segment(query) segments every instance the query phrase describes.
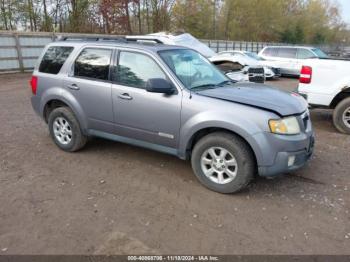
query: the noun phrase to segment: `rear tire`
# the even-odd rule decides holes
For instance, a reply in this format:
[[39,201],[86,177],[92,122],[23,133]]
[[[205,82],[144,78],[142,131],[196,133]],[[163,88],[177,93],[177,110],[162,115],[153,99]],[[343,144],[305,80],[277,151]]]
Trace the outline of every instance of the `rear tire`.
[[333,113],[333,122],[336,128],[341,132],[346,134],[350,134],[350,97],[348,97],[340,102],[336,107]]
[[53,140],[58,147],[63,150],[67,152],[73,152],[77,151],[82,148],[83,148],[87,141],[87,137],[82,133],[79,123],[74,114],[68,107],[60,107],[53,110],[50,114],[48,118],[48,123],[50,134]]
[[222,132],[215,132],[204,137],[196,143],[192,152],[191,162],[193,170],[197,178],[203,185],[212,190],[221,193],[235,193],[245,188],[253,178],[256,170],[256,162],[252,151],[248,144],[241,138],[233,134]]

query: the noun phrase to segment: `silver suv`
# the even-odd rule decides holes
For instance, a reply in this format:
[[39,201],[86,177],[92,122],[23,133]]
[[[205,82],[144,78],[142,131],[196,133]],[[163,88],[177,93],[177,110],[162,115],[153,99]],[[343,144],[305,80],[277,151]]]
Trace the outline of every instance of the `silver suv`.
[[77,41],[68,40],[51,43],[46,47],[32,76],[31,83],[33,95],[31,99],[34,110],[47,122],[52,139],[58,147],[65,151],[72,152],[83,148],[89,136],[96,136],[156,150],[177,156],[182,159],[191,160],[193,170],[198,179],[207,187],[220,193],[232,193],[244,188],[256,174],[263,176],[273,176],[302,167],[311,156],[313,149],[313,132],[306,101],[297,94],[284,92],[261,84],[232,82],[204,57],[195,51],[182,47],[159,44],[133,43],[117,40]]
[[325,59],[329,57],[322,51],[318,48],[309,47],[301,46],[269,46],[263,48],[259,53],[260,57],[268,61],[273,61],[273,63],[281,69],[281,74],[286,75],[299,76],[302,67],[306,59]]

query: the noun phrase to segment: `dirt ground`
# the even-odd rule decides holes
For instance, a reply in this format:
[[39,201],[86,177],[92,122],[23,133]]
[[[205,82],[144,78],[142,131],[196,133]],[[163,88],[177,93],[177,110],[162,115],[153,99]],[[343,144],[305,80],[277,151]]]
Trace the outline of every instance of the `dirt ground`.
[[[133,254],[137,253],[170,254],[350,254],[350,155],[349,151],[350,137],[337,132],[331,122],[331,115],[329,111],[316,110],[311,113],[316,135],[315,156],[305,169],[273,179],[258,178],[243,192],[233,195],[224,195],[212,192],[200,185],[192,173],[190,163],[167,155],[119,143],[98,139],[91,140],[83,151],[75,153],[66,153],[58,149],[50,139],[47,127],[32,110],[30,103],[31,94],[28,86],[29,74],[0,75],[0,198],[1,202],[0,217],[0,254]],[[297,81],[293,79],[281,79],[270,83],[291,90],[296,87]]]

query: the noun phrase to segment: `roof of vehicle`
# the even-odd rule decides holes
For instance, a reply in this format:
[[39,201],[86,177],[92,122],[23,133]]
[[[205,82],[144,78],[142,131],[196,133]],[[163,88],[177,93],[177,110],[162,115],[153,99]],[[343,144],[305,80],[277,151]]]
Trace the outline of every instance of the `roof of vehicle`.
[[307,46],[286,46],[280,45],[282,46],[267,46],[263,48],[299,48],[310,49],[314,49],[317,47]]
[[209,60],[213,62],[214,61],[235,61],[238,60],[231,55],[227,54],[222,54],[220,55],[220,54],[209,58]]
[[160,43],[144,42],[129,41],[122,42],[124,41],[102,40],[97,41],[89,40],[68,40],[64,41],[59,41],[53,42],[48,45],[53,46],[77,46],[81,47],[86,46],[98,46],[102,47],[104,46],[119,47],[123,47],[136,49],[145,50],[151,52],[156,53],[159,51],[165,50],[182,49],[189,49],[189,48],[181,46],[161,44]]
[[208,59],[212,62],[223,62],[228,61],[241,64],[243,66],[248,66],[255,67],[260,66],[259,62],[256,60],[248,56],[244,55],[243,57],[239,57],[223,53],[225,54],[219,54]]
[[228,53],[238,53],[243,54],[252,53],[254,52],[243,50],[225,50],[227,51],[222,51],[217,54],[221,55],[220,54],[224,55]]

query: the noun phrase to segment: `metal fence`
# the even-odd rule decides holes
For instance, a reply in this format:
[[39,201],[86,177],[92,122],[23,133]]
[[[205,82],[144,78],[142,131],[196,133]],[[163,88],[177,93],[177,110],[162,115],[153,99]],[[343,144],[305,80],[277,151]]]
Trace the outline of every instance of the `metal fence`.
[[[249,51],[258,53],[266,46],[293,46],[293,44],[273,42],[253,42],[237,41],[215,40],[200,40],[207,45],[215,52],[219,52],[229,50],[236,50]],[[319,48],[325,52],[331,57],[338,58],[343,58],[350,59],[350,46],[338,45],[313,45]]]
[[37,59],[45,45],[53,41],[53,34],[32,34],[26,33],[0,32],[0,72],[7,71],[24,71],[33,69]]
[[19,72],[32,71],[43,49],[47,44],[56,40],[60,36],[87,37],[105,37],[108,35],[94,34],[74,34],[66,33],[62,34],[31,32],[33,33],[23,32],[0,31],[0,73],[5,72]]
[[[18,72],[31,71],[34,67],[38,57],[41,53],[46,44],[56,40],[56,38],[60,36],[89,37],[106,37],[112,35],[92,34],[78,34],[60,33],[56,34],[50,33],[43,33],[33,32],[35,33],[20,32],[0,31],[0,72],[11,72],[9,71]],[[213,51],[218,52],[228,50],[243,50],[255,52],[259,52],[264,47],[270,45],[283,45],[280,43],[254,42],[231,41],[217,40],[200,40],[209,46]],[[328,46],[321,46],[323,50],[336,56],[341,56],[345,52],[350,52],[350,47]]]
[[[261,50],[266,46],[277,45],[282,45],[281,43],[265,42],[252,42],[236,41],[216,40],[200,40],[207,45],[215,52],[219,52],[229,50],[241,50],[254,52],[258,53]],[[285,45],[289,45],[287,44],[282,44]]]

